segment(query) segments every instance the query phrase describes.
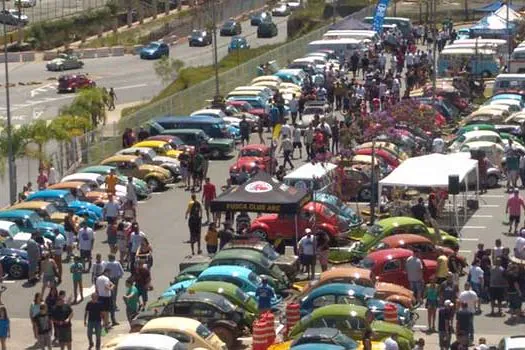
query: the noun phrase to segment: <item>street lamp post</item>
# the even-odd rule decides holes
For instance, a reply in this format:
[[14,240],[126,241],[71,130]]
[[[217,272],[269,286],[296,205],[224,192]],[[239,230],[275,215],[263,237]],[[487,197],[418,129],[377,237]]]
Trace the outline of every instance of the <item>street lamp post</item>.
[[[8,139],[8,160],[9,182],[9,195],[10,203],[14,204],[16,200],[16,189],[15,166],[13,153],[12,136],[11,114],[10,105],[9,75],[8,64],[8,47],[7,26],[5,21],[3,22],[4,54],[5,80],[6,98],[7,135]],[[6,0],[2,0],[2,7],[4,13],[6,10]]]
[[511,68],[510,66],[511,62],[510,60],[512,49],[511,41],[511,37],[509,29],[509,10],[511,3],[510,4],[508,0],[506,2],[506,24],[507,44],[508,49],[507,56],[507,73],[511,73]]
[[213,33],[213,58],[214,62],[215,80],[215,95],[217,98],[220,96],[219,77],[218,55],[217,40],[217,23],[216,6],[217,2],[213,0],[212,5],[212,11]]

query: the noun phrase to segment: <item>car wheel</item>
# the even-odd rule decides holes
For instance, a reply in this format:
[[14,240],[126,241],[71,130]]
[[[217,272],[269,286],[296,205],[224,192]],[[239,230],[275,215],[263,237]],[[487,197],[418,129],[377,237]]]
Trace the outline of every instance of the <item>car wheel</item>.
[[497,186],[499,181],[498,177],[495,175],[489,175],[487,179],[487,185],[489,188],[493,188]]
[[359,201],[367,202],[371,200],[372,198],[372,193],[371,188],[367,187],[366,187],[364,188],[363,188],[359,191],[358,198]]
[[60,65],[58,68],[59,71],[64,71],[65,69],[64,65]]
[[149,188],[151,188],[152,191],[156,191],[160,189],[160,183],[158,180],[158,179],[151,177],[146,181]]
[[482,74],[483,79],[484,78],[488,78],[492,77],[492,73],[488,71],[484,71]]
[[268,233],[261,229],[258,229],[254,231],[253,230],[252,234],[257,237],[263,240],[268,241]]
[[235,338],[231,331],[226,328],[222,326],[218,326],[216,327],[212,327],[211,331],[215,333],[226,345],[227,349],[231,349],[234,347],[236,339]]
[[14,264],[10,266],[8,273],[12,279],[22,279],[24,276],[24,270],[22,266],[18,264]]
[[210,153],[210,157],[213,159],[219,159],[221,156],[221,152],[217,149],[212,149]]
[[192,47],[193,46],[191,41],[189,41],[189,46]]

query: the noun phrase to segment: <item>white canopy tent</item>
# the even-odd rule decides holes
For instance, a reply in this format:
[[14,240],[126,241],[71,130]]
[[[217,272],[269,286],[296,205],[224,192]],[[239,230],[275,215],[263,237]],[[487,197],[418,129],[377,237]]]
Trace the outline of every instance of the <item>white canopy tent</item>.
[[[391,173],[379,182],[379,186],[378,195],[381,195],[384,186],[397,187],[443,188],[448,188],[449,184],[449,176],[454,175],[458,175],[460,183],[464,183],[468,190],[468,183],[472,184],[473,177],[469,177],[470,174],[475,175],[476,199],[478,199],[479,185],[478,161],[470,158],[470,153],[464,152],[459,153],[443,154],[432,153],[428,155],[411,158],[402,163]],[[457,220],[457,210],[454,196],[453,210]],[[464,213],[466,218],[467,205],[464,205]]]
[[[494,12],[494,15],[498,16],[506,21],[507,15],[507,5],[503,4],[498,10]],[[517,12],[511,8],[509,6],[508,11],[508,18],[510,22],[515,21],[521,19],[521,15]]]

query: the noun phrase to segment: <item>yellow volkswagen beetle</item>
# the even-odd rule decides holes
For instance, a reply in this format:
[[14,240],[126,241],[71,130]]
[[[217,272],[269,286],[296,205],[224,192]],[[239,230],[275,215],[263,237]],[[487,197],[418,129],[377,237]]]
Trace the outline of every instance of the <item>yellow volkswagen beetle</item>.
[[174,158],[178,158],[184,151],[173,149],[169,142],[158,140],[144,140],[133,145],[133,147],[144,147],[153,149],[158,155],[171,157]]
[[[5,209],[12,210],[16,210],[20,209],[25,210],[30,210],[36,212],[43,220],[52,222],[63,225],[66,217],[67,213],[59,211],[56,206],[52,203],[47,202],[43,201],[29,201],[16,204]],[[76,215],[73,215],[74,222],[78,224],[82,223],[84,220],[83,218]]]
[[[226,345],[219,339],[217,335],[209,330],[197,320],[181,317],[161,317],[153,319],[146,323],[140,331],[141,334],[157,334],[169,336],[176,339],[184,345],[186,349],[191,350],[203,349],[214,350],[227,350]],[[114,350],[122,340],[130,334],[123,334],[115,337],[103,345],[102,350]]]

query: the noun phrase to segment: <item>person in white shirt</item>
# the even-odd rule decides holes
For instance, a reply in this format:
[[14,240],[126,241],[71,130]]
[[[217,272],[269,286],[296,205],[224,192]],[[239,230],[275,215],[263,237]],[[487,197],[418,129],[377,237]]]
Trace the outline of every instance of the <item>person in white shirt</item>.
[[126,185],[126,198],[129,202],[130,200],[135,206],[137,203],[138,199],[136,191],[135,186],[133,183],[133,177],[129,176],[131,177],[128,177],[128,182]]
[[441,136],[438,136],[434,138],[432,142],[432,149],[433,153],[444,153],[445,149],[445,143]]
[[141,245],[143,240],[144,240],[145,234],[139,230],[138,222],[137,224],[136,222],[132,224],[131,230],[130,241],[131,245],[130,252],[130,263],[129,270],[132,271],[135,267],[135,260],[137,251]]
[[385,72],[386,62],[386,57],[382,51],[378,59],[379,67],[381,73],[383,73]]
[[300,156],[299,154],[299,159],[302,159],[302,155],[301,130],[296,126],[298,125],[294,124],[293,129],[292,137],[293,141],[293,149],[292,158],[294,158],[294,153],[296,148],[300,149],[299,150]]
[[104,217],[108,224],[108,226],[116,222],[117,219],[119,214],[120,209],[120,205],[119,204],[114,198],[112,194],[108,194],[108,202],[104,205],[103,212]]
[[308,275],[308,279],[313,279],[315,275],[316,251],[316,245],[317,243],[315,237],[312,233],[311,229],[307,228],[305,231],[305,235],[299,240],[298,244],[299,256],[302,264],[306,269]]
[[[78,246],[80,251],[80,255],[84,269],[85,273],[90,271],[92,264],[92,251],[94,246],[95,236],[95,232],[91,228],[87,227],[87,222],[83,221],[81,224],[82,226],[78,234]],[[86,261],[88,264],[88,269],[85,268]]]
[[292,120],[292,124],[295,124],[298,113],[298,110],[299,104],[295,94],[292,94],[292,98],[289,102],[288,104],[290,111],[291,118]]
[[387,350],[399,350],[399,347],[397,341],[397,336],[396,334],[392,334],[390,337],[385,339],[384,342],[384,349]]
[[[473,291],[479,296],[481,296],[481,292],[484,285],[484,272],[479,265],[480,261],[476,258],[473,262],[470,268],[469,273],[469,278],[468,282],[470,282]],[[480,302],[478,297],[477,309],[480,310]]]
[[291,169],[294,169],[294,165],[291,161],[291,157],[293,153],[293,144],[290,137],[287,134],[283,135],[283,140],[282,140],[279,148],[279,152],[283,151],[283,156],[284,158],[283,163],[283,167],[286,167],[287,162],[290,165]]
[[58,181],[59,176],[57,170],[54,168],[53,163],[51,163],[49,164],[48,177],[48,184],[49,186],[57,183]]
[[112,308],[112,291],[115,285],[110,281],[109,277],[110,270],[106,268],[103,273],[96,279],[95,286],[95,290],[99,298],[99,302],[101,305],[101,313],[103,320],[103,324],[107,331],[109,327],[109,313]]
[[365,90],[362,84],[361,84],[356,88],[355,93],[357,98],[359,99],[363,99],[365,94]]
[[464,291],[460,293],[458,298],[461,304],[466,303],[469,311],[475,314],[477,310],[477,306],[479,301],[478,295],[471,289],[471,286],[469,282],[466,282],[464,286]]
[[285,123],[283,123],[281,127],[280,135],[282,139],[286,137],[291,138],[292,134],[292,131],[291,126]]
[[406,61],[406,65],[407,69],[413,68],[412,67],[414,63],[414,57],[412,53],[410,52],[406,55],[405,59]]
[[517,258],[521,259],[525,259],[525,229],[520,231],[520,235],[516,238],[516,240],[514,248],[514,253]]

